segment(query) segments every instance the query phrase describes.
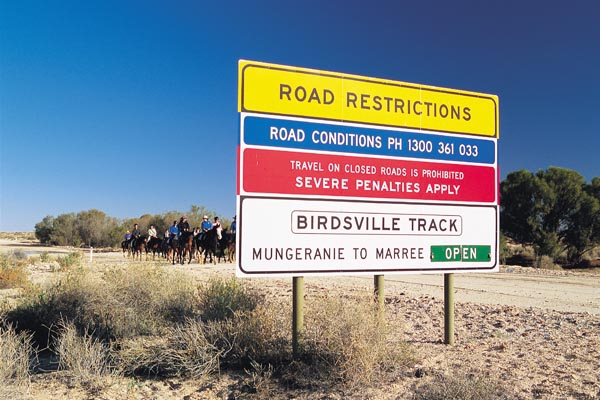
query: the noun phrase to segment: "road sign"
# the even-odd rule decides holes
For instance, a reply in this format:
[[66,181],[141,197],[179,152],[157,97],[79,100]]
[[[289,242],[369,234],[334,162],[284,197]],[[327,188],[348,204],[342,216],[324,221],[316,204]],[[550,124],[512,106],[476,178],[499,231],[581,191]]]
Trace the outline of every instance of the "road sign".
[[237,273],[241,276],[291,276],[340,274],[429,273],[479,271],[496,271],[498,267],[498,243],[497,96],[270,64],[240,61],[239,74],[240,147],[238,151],[238,258]]

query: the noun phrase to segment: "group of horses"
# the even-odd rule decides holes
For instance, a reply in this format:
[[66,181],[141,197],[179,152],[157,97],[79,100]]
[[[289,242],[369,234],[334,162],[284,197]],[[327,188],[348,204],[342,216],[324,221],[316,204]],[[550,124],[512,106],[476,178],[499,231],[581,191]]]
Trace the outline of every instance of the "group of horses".
[[147,261],[151,252],[153,260],[157,256],[165,258],[175,264],[176,261],[183,265],[187,259],[188,265],[193,259],[197,259],[199,263],[203,263],[210,262],[214,264],[223,260],[230,262],[235,261],[235,239],[234,235],[228,232],[226,228],[222,230],[220,239],[216,227],[214,227],[210,230],[203,233],[196,231],[184,231],[178,236],[161,238],[153,237],[149,238],[144,235],[138,238],[133,238],[129,240],[124,240],[121,244],[124,256],[132,256],[135,261],[137,257],[141,262],[143,252],[145,252]]

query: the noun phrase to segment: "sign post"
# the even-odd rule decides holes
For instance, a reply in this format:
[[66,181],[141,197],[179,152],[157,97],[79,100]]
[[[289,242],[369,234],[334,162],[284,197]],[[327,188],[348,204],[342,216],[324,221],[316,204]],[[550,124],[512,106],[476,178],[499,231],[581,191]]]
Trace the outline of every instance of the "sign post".
[[[302,304],[298,294],[303,277],[310,275],[374,275],[374,286],[381,316],[384,302],[383,275],[388,274],[445,274],[448,313],[453,299],[449,291],[454,273],[498,271],[499,217],[497,142],[499,135],[498,97],[494,95],[318,70],[241,60],[238,69],[240,126],[237,205],[238,229],[236,275],[243,277],[294,276],[294,303]],[[294,338],[301,335],[302,315],[294,305]],[[263,224],[266,212],[275,224]]]

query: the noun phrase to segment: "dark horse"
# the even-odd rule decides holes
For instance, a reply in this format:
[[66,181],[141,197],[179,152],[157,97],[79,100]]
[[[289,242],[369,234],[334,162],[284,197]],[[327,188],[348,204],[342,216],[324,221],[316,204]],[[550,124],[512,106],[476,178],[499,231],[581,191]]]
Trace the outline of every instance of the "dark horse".
[[148,253],[152,251],[153,259],[153,261],[157,253],[160,255],[162,251],[161,245],[162,241],[162,240],[156,237],[151,237],[146,244],[146,261],[148,258]]
[[139,255],[139,259],[141,262],[142,253],[145,249],[146,242],[145,241],[145,237],[140,237],[132,239],[131,243],[132,247],[131,247],[133,258],[134,261],[136,259],[136,255]]
[[217,229],[218,228],[214,227],[203,234],[198,242],[198,246],[200,250],[200,259],[202,256],[202,252],[204,252],[204,258],[203,263],[205,263],[210,256],[211,263],[216,264],[216,260],[218,247],[218,242]]
[[129,255],[131,251],[131,239],[126,240],[122,241],[121,245],[123,254],[124,257]]
[[189,231],[184,231],[181,235],[179,242],[181,254],[181,263],[184,264],[186,256],[190,256],[189,257],[188,265],[191,261],[193,256],[194,238],[193,232]]
[[167,252],[167,259],[170,259],[172,254],[172,264],[175,264],[175,260],[176,254],[181,260],[181,250],[179,246],[179,242],[177,236],[174,236],[170,241]]
[[[233,235],[227,231],[227,227],[222,230],[220,241],[219,239],[218,241],[217,256],[220,263],[222,257],[225,261],[232,262],[235,255],[235,243],[232,238]],[[233,255],[232,252],[232,242],[233,244]],[[225,251],[228,251],[226,256]]]

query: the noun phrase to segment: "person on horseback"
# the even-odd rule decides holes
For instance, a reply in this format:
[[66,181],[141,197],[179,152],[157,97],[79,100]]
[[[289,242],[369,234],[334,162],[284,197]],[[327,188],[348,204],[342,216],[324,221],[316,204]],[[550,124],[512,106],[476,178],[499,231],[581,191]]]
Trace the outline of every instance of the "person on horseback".
[[155,228],[154,225],[150,225],[150,227],[148,230],[148,237],[146,238],[146,242],[148,242],[153,238],[157,238],[157,233]]
[[138,225],[139,224],[135,223],[133,229],[131,233],[132,238],[135,239],[139,238],[141,235],[141,231],[138,227]]
[[188,222],[187,223],[187,218],[184,216],[182,216],[178,225],[177,226],[177,227],[179,231],[179,235],[180,237],[182,233],[190,230],[190,226]]
[[201,240],[203,240],[206,233],[212,229],[212,225],[208,219],[208,216],[206,215],[203,216],[203,221],[201,225]]
[[128,229],[124,235],[124,240],[128,242],[129,242],[129,239],[130,241],[132,236],[130,231]]
[[177,221],[173,221],[173,225],[169,228],[169,242],[168,240],[169,246],[173,238],[178,236],[179,234],[179,230],[177,226]]
[[216,229],[218,239],[221,240],[222,238],[222,234],[221,236],[222,231],[222,227],[218,216],[215,216],[214,219],[214,223],[213,221],[212,227]]
[[137,240],[141,237],[142,232],[141,231],[138,227],[138,225],[139,224],[135,223],[133,229],[131,233],[131,243],[132,249],[135,244],[136,244]]
[[236,216],[234,216],[233,219],[233,221],[230,226],[231,238],[232,242],[234,242],[235,244],[236,236],[236,230],[237,226],[236,221]]

